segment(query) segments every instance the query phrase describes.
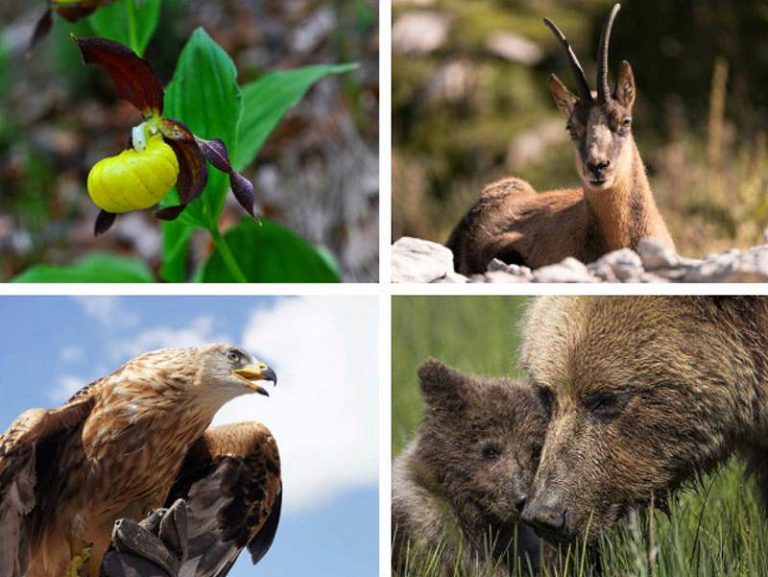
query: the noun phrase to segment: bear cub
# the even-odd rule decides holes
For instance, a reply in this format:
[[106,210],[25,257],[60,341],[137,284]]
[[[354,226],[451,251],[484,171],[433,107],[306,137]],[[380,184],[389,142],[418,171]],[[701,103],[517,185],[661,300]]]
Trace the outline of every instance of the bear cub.
[[465,375],[431,358],[418,369],[420,386],[427,406],[423,420],[415,436],[395,462],[393,472],[392,514],[393,550],[392,564],[395,573],[402,573],[408,556],[422,551],[424,558],[439,555],[440,575],[466,574],[504,576],[518,565],[535,568],[540,557],[539,542],[531,530],[518,521],[536,470],[547,425],[545,410],[530,386],[510,380]]

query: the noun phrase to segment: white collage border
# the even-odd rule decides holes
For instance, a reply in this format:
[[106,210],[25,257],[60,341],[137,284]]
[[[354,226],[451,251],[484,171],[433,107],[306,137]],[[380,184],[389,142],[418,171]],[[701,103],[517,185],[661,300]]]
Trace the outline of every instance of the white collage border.
[[391,213],[392,209],[391,180],[392,161],[391,100],[392,77],[391,40],[392,0],[379,0],[380,44],[379,73],[380,87],[379,120],[380,135],[379,150],[380,167],[379,180],[379,246],[380,250],[379,283],[324,285],[310,284],[220,285],[184,284],[0,284],[0,296],[59,296],[77,295],[92,296],[252,296],[361,296],[378,297],[379,317],[379,424],[379,577],[390,577],[391,491],[391,305],[393,297],[413,295],[435,296],[452,295],[506,295],[533,296],[557,294],[566,295],[751,295],[768,296],[768,284],[483,284],[390,285]]

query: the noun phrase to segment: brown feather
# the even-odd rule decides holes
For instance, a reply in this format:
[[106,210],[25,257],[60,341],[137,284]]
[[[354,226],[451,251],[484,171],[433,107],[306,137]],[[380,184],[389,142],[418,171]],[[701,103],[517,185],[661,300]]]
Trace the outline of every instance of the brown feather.
[[221,577],[226,574],[243,548],[259,546],[259,555],[254,554],[254,563],[258,562],[271,544],[279,519],[282,486],[280,472],[280,460],[277,446],[270,432],[264,425],[249,422],[211,428],[190,450],[180,473],[169,496],[168,505],[178,498],[186,499],[189,510],[189,546],[186,563],[180,574],[198,577]]

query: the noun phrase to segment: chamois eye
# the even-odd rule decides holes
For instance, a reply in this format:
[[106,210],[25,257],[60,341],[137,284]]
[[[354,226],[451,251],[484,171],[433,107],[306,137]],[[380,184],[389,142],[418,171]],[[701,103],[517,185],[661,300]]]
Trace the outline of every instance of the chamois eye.
[[632,396],[628,393],[609,394],[603,393],[596,393],[588,397],[586,401],[587,408],[591,416],[602,422],[608,422],[619,416],[629,401]]
[[619,128],[620,132],[626,132],[630,130],[632,125],[632,118],[630,117],[623,117],[620,122]]
[[484,445],[482,449],[482,455],[484,459],[492,461],[497,460],[501,455],[501,449],[498,444],[493,443],[489,443]]

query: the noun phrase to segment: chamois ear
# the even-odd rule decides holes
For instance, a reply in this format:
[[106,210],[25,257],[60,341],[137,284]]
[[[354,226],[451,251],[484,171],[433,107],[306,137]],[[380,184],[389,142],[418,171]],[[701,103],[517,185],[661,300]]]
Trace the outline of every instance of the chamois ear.
[[440,407],[451,410],[459,410],[464,404],[464,392],[470,378],[444,364],[436,359],[430,358],[419,367],[418,372],[421,389],[427,403],[432,407]]
[[621,62],[617,83],[614,93],[614,98],[627,109],[631,110],[635,101],[636,92],[633,72],[630,64],[625,60]]
[[554,73],[549,77],[549,87],[557,106],[566,118],[570,117],[573,110],[578,101],[578,97],[571,93]]

